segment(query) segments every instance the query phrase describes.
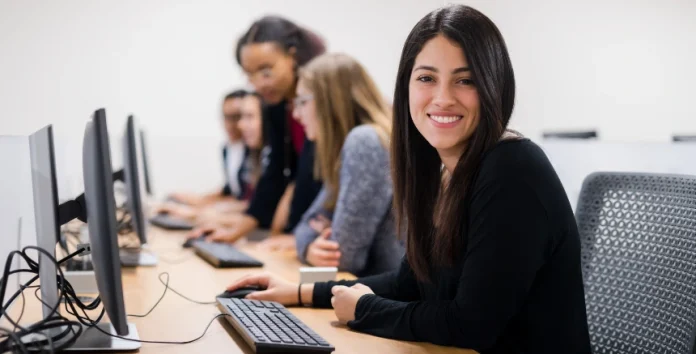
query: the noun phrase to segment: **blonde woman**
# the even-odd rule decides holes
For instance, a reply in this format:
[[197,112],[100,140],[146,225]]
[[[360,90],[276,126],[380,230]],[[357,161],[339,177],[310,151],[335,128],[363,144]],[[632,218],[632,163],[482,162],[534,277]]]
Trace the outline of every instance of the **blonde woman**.
[[390,111],[373,81],[362,66],[355,59],[343,54],[326,54],[314,59],[301,69],[294,106],[294,115],[304,127],[307,138],[316,144],[314,171],[315,177],[323,182],[323,188],[294,230],[298,255],[304,261],[315,266],[334,266],[357,275],[377,274],[397,268],[404,251],[396,237],[392,214],[392,190],[388,148],[391,131]]

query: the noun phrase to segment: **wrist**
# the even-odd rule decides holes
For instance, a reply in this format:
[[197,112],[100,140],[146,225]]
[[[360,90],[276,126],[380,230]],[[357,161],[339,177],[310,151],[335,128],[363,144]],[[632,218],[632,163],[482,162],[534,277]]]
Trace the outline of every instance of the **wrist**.
[[302,283],[298,284],[297,291],[297,304],[300,306],[311,306],[313,302],[313,294],[314,284],[312,283],[308,284]]

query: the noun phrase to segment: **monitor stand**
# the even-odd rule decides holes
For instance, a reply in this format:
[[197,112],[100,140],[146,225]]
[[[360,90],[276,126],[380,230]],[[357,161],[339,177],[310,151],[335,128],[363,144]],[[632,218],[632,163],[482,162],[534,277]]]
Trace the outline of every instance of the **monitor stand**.
[[[61,350],[67,352],[130,352],[137,351],[141,346],[137,329],[134,324],[128,322],[128,335],[116,337],[107,335],[94,328],[82,326],[82,331],[80,335],[71,346]],[[67,327],[59,327],[44,331],[43,335],[38,333],[24,337],[23,340],[27,343],[46,340],[46,336],[61,337],[54,339],[52,347],[59,346],[69,338],[65,336]],[[100,323],[96,326],[107,333],[118,336],[111,323]],[[47,346],[44,350],[51,350]]]
[[[141,347],[141,343],[114,337],[108,336],[94,328],[83,327],[83,330],[78,340],[70,347],[63,350],[67,352],[74,352],[78,351],[82,352],[123,351],[133,351],[137,350]],[[140,340],[136,326],[132,323],[128,323],[128,335],[120,337],[136,340]],[[116,331],[110,323],[99,323],[97,326],[105,332],[117,335]]]
[[156,255],[151,251],[147,245],[143,245],[138,248],[120,248],[119,253],[120,259],[122,266],[126,267],[149,266],[156,266],[158,263],[158,259]]

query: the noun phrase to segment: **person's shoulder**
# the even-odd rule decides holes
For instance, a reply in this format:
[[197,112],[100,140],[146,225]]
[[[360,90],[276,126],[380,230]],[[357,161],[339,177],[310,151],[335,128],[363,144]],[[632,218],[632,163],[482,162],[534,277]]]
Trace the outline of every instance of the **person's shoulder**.
[[506,179],[532,175],[542,174],[553,170],[550,163],[543,150],[535,143],[527,138],[511,138],[501,141],[484,155],[480,169],[482,177],[487,178]]
[[351,130],[346,137],[343,148],[344,152],[356,152],[371,151],[377,148],[385,149],[382,145],[378,134],[374,127],[364,124],[356,127]]

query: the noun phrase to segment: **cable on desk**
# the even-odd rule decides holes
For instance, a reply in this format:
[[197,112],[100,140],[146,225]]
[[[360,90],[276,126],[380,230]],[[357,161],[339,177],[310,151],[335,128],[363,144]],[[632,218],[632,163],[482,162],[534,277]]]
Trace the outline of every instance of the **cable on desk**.
[[[181,297],[191,302],[196,304],[207,305],[216,304],[216,302],[203,302],[194,300],[187,297],[180,293],[174,289],[169,285],[170,275],[168,272],[163,272],[158,275],[159,281],[165,286],[164,290],[162,294],[155,304],[145,314],[139,315],[133,314],[129,314],[126,316],[141,318],[143,318],[147,316],[158,306],[165,296],[168,290],[170,290]],[[166,276],[166,280],[161,279],[164,276]]]
[[[3,276],[0,280],[0,302],[4,303],[0,310],[0,317],[4,316],[15,327],[12,331],[0,328],[0,352],[15,352],[24,353],[40,351],[44,351],[47,344],[48,351],[61,350],[73,344],[81,333],[82,328],[78,322],[68,320],[56,312],[60,305],[60,299],[65,295],[66,281],[60,264],[82,253],[85,249],[80,249],[58,261],[51,254],[40,248],[33,246],[28,246],[19,251],[13,251],[9,254],[4,267]],[[39,264],[27,254],[27,250],[34,250],[48,258],[55,266],[59,274],[57,278],[59,295],[56,304],[44,304],[52,310],[44,319],[25,327],[19,324],[24,312],[25,303],[24,292],[32,283],[38,279]],[[19,290],[7,301],[5,301],[6,290],[10,275],[26,272],[37,274],[28,281],[21,285]],[[10,305],[19,295],[23,297],[22,308],[19,319],[15,320],[6,312]],[[12,264],[15,256],[23,258],[29,268],[20,269],[11,271]],[[63,332],[54,337],[45,335],[45,331],[55,328],[66,328]],[[30,335],[43,335],[46,339],[27,341],[24,339]],[[55,346],[54,339],[65,339],[65,342]],[[69,331],[73,336],[67,336]]]
[[[37,274],[23,285],[1,308],[0,317],[5,316],[10,323],[15,326],[14,330],[0,328],[0,352],[24,353],[49,351],[50,352],[59,351],[72,345],[82,333],[84,327],[93,328],[108,336],[134,342],[157,344],[175,344],[180,345],[192,343],[204,337],[212,324],[218,318],[230,315],[224,314],[217,314],[207,325],[202,334],[195,338],[183,341],[138,340],[108,333],[97,326],[105,314],[105,310],[103,306],[98,317],[92,320],[87,313],[88,310],[97,310],[102,303],[99,297],[87,304],[83,303],[78,297],[70,283],[66,280],[60,265],[66,261],[82,253],[85,249],[80,249],[74,252],[58,261],[44,250],[33,246],[24,247],[23,252],[15,251],[11,252],[6,262],[5,269],[3,276],[0,280],[0,299],[4,302],[7,281],[10,275],[26,272]],[[57,271],[58,289],[59,295],[56,304],[48,304],[39,297],[40,288],[31,284],[38,279],[38,263],[26,254],[27,250],[34,250],[46,256],[55,264]],[[18,324],[24,313],[25,302],[24,291],[29,288],[36,288],[34,295],[41,303],[52,310],[47,317],[31,325],[24,327]],[[150,310],[143,315],[137,315],[133,317],[146,317],[161,303],[168,289],[192,303],[208,305],[216,302],[202,302],[190,299],[169,286],[169,273],[165,272],[159,274],[158,278],[165,287],[164,291],[158,300]],[[12,319],[6,311],[12,301],[19,296],[23,296],[22,309],[17,320]],[[14,256],[22,257],[30,268],[10,271]],[[57,312],[61,302],[64,302],[66,312],[75,317],[77,321],[67,319]],[[45,335],[47,329],[63,328],[61,332],[51,336]],[[30,335],[42,334],[46,338],[28,341],[24,338]],[[64,340],[61,344],[55,345],[58,340]]]

